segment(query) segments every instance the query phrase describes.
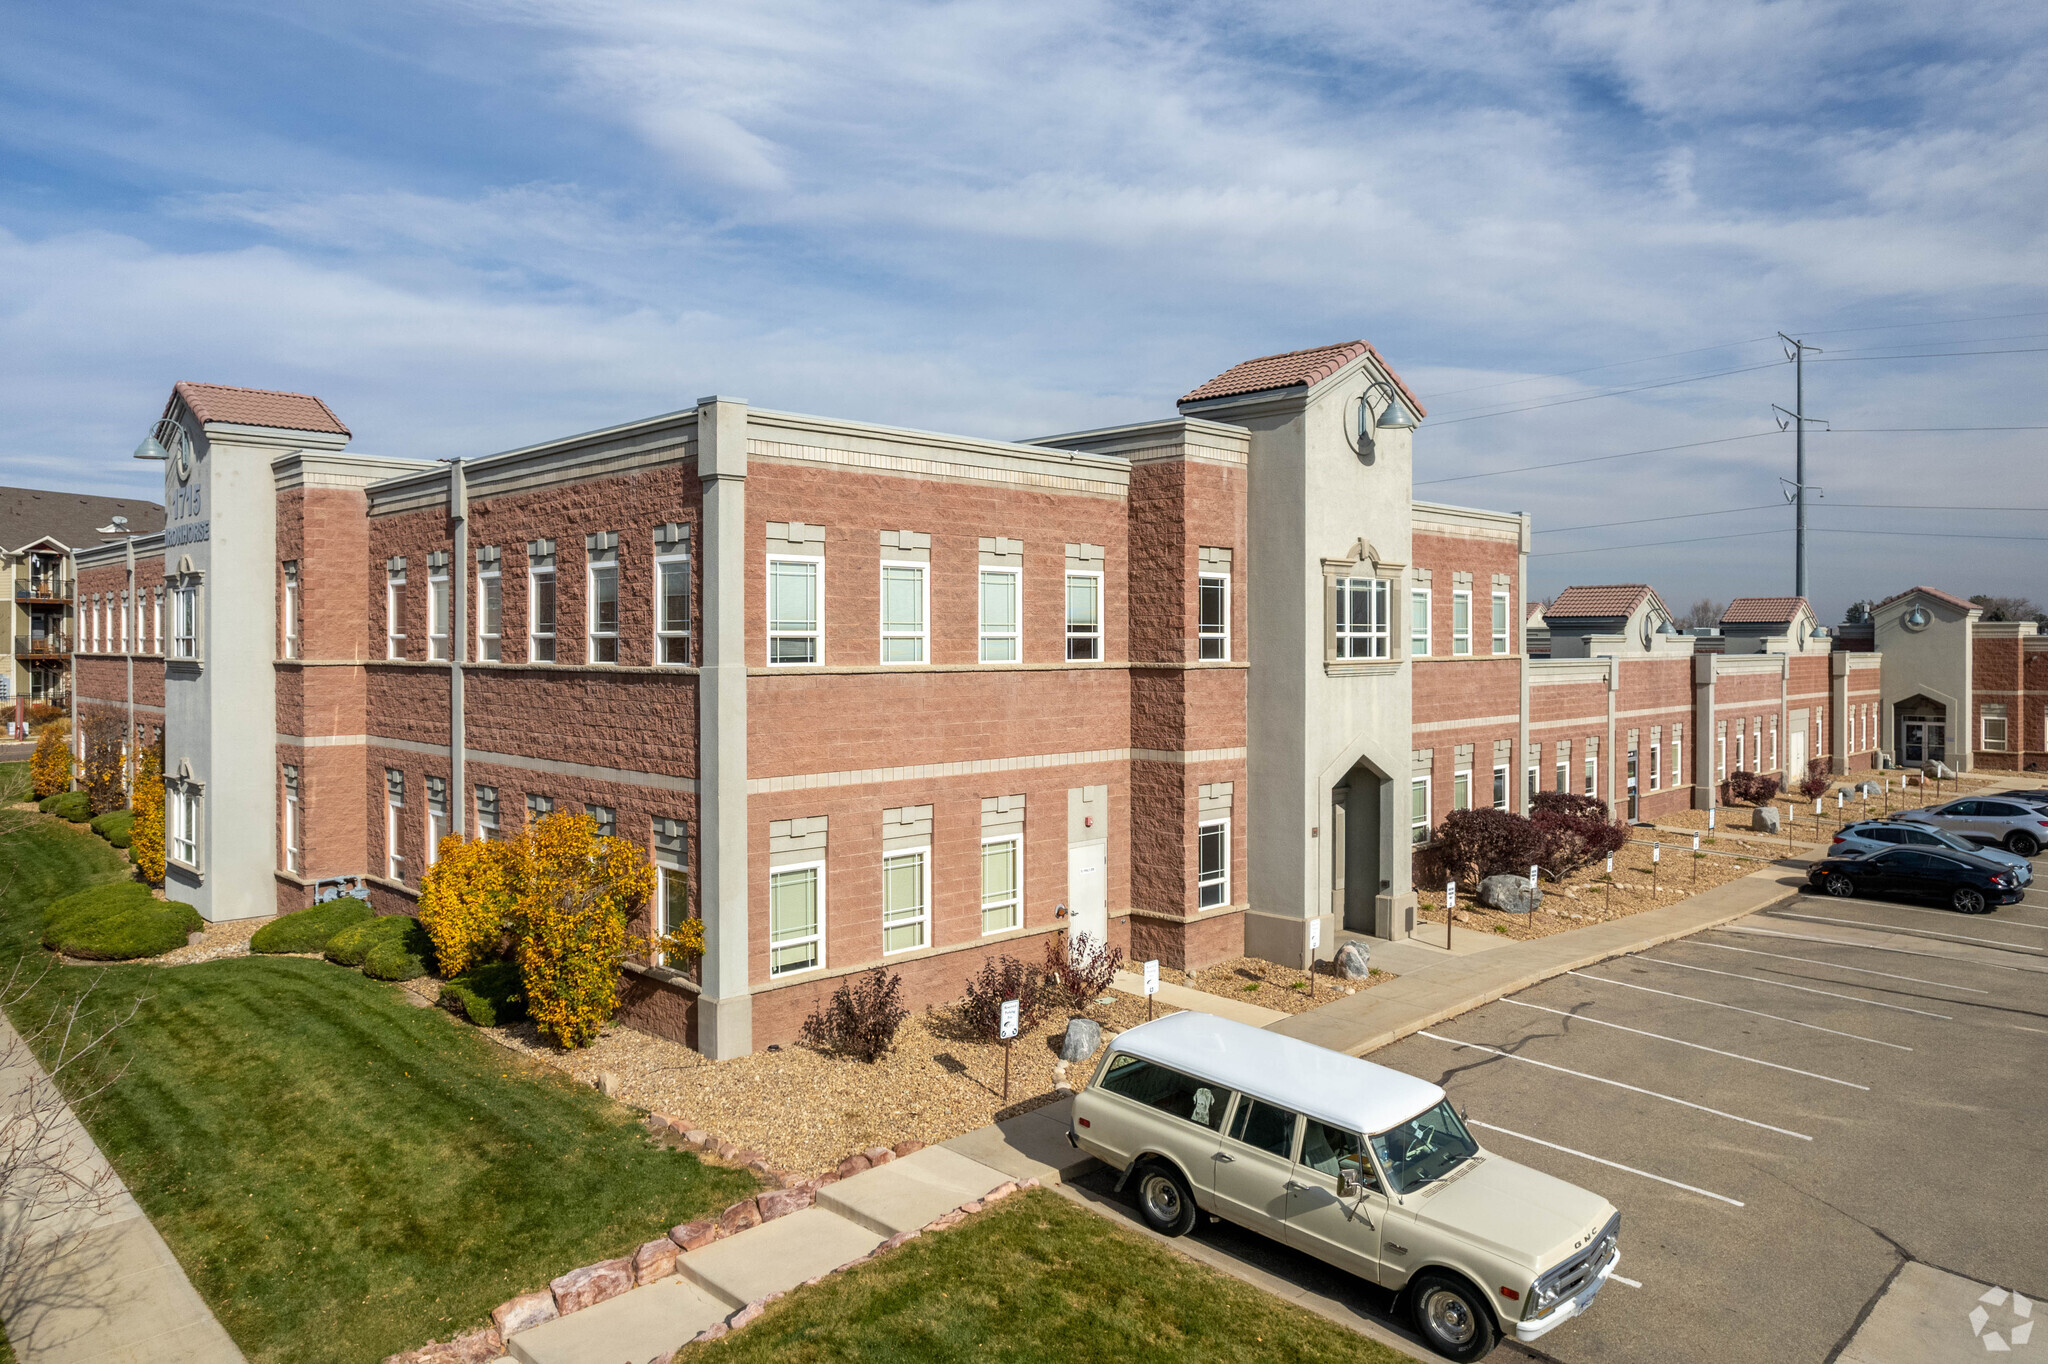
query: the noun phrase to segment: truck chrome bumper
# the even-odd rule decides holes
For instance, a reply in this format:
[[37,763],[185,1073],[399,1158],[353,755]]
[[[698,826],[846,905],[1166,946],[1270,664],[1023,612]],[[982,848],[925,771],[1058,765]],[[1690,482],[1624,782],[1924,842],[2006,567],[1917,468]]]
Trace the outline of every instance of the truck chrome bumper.
[[1618,1245],[1613,1255],[1588,1285],[1572,1298],[1552,1308],[1535,1320],[1526,1320],[1515,1325],[1514,1334],[1517,1341],[1528,1342],[1538,1339],[1559,1325],[1583,1313],[1592,1302],[1619,1264],[1620,1257]]

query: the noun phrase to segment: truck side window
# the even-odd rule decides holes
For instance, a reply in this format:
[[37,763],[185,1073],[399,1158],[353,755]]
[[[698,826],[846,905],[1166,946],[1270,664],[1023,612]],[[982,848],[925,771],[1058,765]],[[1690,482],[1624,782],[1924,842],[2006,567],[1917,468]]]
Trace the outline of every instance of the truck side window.
[[1212,1130],[1219,1130],[1225,1109],[1228,1091],[1138,1058],[1125,1055],[1112,1056],[1100,1083],[1101,1088]]
[[1295,1121],[1295,1114],[1260,1101],[1244,1097],[1240,1101],[1230,1135],[1236,1140],[1260,1150],[1285,1158],[1291,1155]]
[[1302,1165],[1333,1177],[1339,1173],[1340,1167],[1348,1167],[1356,1173],[1364,1186],[1377,1189],[1378,1181],[1365,1155],[1363,1140],[1359,1135],[1341,1130],[1312,1119],[1306,1121],[1300,1158]]

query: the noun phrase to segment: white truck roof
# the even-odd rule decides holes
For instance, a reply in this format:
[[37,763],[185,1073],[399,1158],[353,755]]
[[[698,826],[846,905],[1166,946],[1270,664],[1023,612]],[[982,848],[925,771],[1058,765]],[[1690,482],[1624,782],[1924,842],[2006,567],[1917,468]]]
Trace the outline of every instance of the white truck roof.
[[1113,1038],[1110,1049],[1169,1067],[1363,1134],[1385,1132],[1443,1101],[1447,1095],[1438,1085],[1295,1038],[1189,1010],[1139,1025]]

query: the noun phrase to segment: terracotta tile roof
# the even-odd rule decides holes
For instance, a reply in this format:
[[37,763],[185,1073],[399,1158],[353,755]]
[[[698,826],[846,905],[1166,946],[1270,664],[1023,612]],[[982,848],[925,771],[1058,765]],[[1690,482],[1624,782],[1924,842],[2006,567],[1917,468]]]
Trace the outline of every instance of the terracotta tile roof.
[[1542,601],[1530,601],[1525,603],[1525,623],[1538,622],[1546,617],[1546,609]]
[[1362,339],[1257,358],[1238,364],[1180,398],[1180,404],[1300,386],[1305,388],[1330,376],[1360,356],[1369,354],[1397,385],[1418,418],[1427,414],[1422,404],[1371,344]]
[[1913,587],[1887,598],[1877,604],[1880,608],[1917,593],[1925,594],[1945,602],[1965,611],[1977,609],[1976,604],[1945,591],[1922,585]]
[[175,386],[174,393],[201,423],[212,422],[347,435],[351,434],[321,399],[311,395],[180,381]]
[[1795,619],[1802,608],[1810,609],[1810,605],[1803,597],[1754,597],[1733,599],[1720,617],[1720,624],[1767,624],[1788,623]]
[[1646,584],[1621,584],[1571,587],[1556,598],[1546,612],[1547,619],[1626,618],[1647,597],[1654,597],[1656,593]]

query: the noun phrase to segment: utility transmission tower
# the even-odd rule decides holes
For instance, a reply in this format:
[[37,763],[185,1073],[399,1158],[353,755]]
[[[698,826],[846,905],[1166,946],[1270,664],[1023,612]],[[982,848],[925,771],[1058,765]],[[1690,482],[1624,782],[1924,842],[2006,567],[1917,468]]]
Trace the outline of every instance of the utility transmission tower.
[[[1809,351],[1820,353],[1821,348],[1812,347],[1779,331],[1778,336],[1785,343],[1787,359],[1795,365],[1795,407],[1791,411],[1774,404],[1774,409],[1781,414],[1780,428],[1790,426],[1795,432],[1795,477],[1791,480],[1779,480],[1788,485],[1785,491],[1786,500],[1795,506],[1795,596],[1808,598],[1807,493],[1804,435],[1806,422],[1826,420],[1805,416],[1803,406],[1803,355]],[[1824,495],[1824,490],[1816,486],[1810,489],[1818,495]]]

